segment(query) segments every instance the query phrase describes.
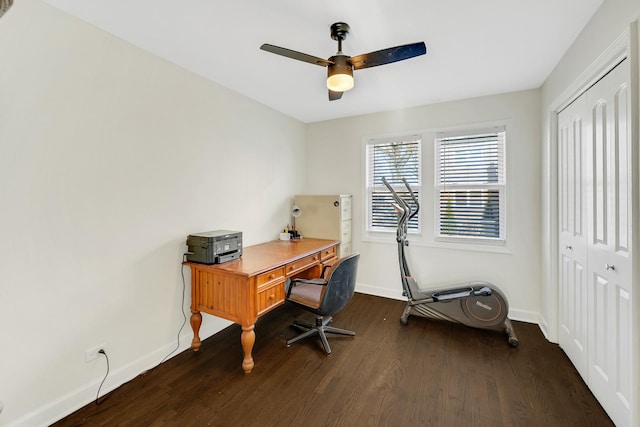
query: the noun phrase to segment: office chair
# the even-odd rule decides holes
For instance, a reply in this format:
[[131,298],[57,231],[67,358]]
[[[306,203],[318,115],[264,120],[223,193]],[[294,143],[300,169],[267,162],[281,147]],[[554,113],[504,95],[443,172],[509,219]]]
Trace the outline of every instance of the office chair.
[[319,335],[327,355],[332,353],[325,333],[331,333],[354,336],[355,332],[329,326],[333,316],[345,307],[354,294],[359,253],[354,253],[339,260],[331,269],[327,278],[309,279],[293,279],[289,285],[286,298],[290,302],[316,315],[315,324],[298,320],[294,321],[293,326],[305,332],[287,341],[287,346],[293,343],[310,336]]

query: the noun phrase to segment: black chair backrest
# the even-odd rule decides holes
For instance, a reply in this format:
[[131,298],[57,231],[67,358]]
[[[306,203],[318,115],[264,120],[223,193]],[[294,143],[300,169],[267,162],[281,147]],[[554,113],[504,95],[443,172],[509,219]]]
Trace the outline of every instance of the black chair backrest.
[[344,308],[354,294],[356,282],[357,269],[360,253],[354,253],[341,259],[332,269],[328,278],[324,296],[322,301],[318,310],[322,315],[329,316],[335,314]]

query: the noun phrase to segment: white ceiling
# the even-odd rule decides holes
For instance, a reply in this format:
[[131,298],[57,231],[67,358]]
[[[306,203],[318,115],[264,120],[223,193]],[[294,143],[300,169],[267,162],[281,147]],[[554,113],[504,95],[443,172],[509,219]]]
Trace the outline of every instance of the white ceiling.
[[[49,3],[143,49],[304,122],[311,122],[498,93],[537,88],[541,85],[603,0],[305,0],[241,0],[227,1],[203,0],[44,0]],[[355,87],[338,101],[328,101],[325,68],[268,53],[258,49],[263,42],[325,58],[335,55],[338,43],[330,38],[330,24],[341,21],[348,23],[352,30],[343,45],[343,53],[352,56],[403,44],[424,41],[427,47],[427,55],[383,66],[354,71]]]

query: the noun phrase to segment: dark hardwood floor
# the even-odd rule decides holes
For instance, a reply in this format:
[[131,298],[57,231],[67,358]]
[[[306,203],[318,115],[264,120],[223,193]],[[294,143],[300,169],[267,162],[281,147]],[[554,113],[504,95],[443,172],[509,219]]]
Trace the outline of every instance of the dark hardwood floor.
[[613,425],[560,348],[546,341],[536,325],[513,322],[521,344],[517,349],[510,348],[504,335],[411,316],[407,327],[399,324],[404,302],[356,293],[349,306],[335,317],[333,325],[356,331],[356,337],[331,337],[332,356],[325,355],[317,338],[304,340],[287,348],[284,341],[298,333],[288,325],[297,317],[313,318],[310,314],[289,305],[280,308],[261,319],[256,326],[257,338],[253,353],[256,365],[252,373],[245,376],[241,368],[240,327],[234,325],[204,341],[199,352],[186,351],[101,398],[101,405],[90,404],[58,422],[55,426],[427,426],[606,426]]

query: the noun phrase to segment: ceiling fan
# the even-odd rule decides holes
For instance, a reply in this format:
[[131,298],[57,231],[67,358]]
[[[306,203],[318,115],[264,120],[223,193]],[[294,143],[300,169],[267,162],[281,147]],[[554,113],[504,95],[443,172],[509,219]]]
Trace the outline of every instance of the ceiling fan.
[[13,3],[13,0],[0,0],[0,17],[6,13]]
[[329,99],[331,101],[340,99],[343,93],[354,87],[353,71],[387,64],[426,54],[426,47],[424,42],[420,42],[393,47],[352,57],[345,55],[342,51],[342,41],[346,39],[350,29],[349,25],[340,21],[330,26],[331,38],[338,41],[338,52],[326,60],[318,57],[269,44],[264,44],[259,48],[265,51],[320,66],[327,67],[328,71],[327,83]]

